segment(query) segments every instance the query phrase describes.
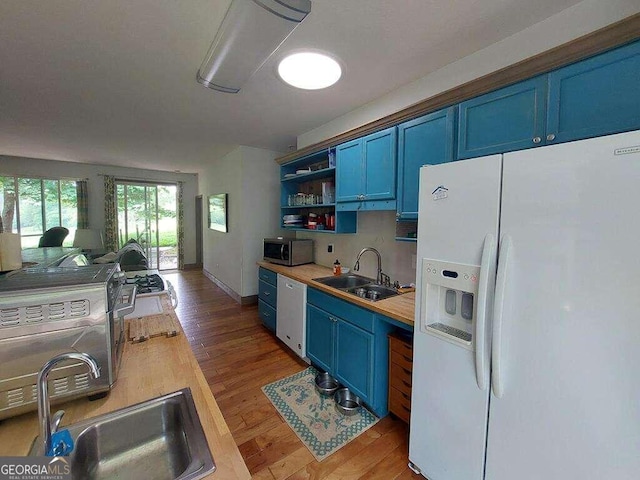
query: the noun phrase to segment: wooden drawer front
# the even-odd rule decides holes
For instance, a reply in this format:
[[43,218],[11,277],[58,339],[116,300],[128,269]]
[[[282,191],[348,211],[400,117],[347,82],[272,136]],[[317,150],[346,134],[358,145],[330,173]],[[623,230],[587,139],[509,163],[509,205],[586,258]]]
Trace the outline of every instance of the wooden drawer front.
[[277,285],[277,273],[262,267],[260,267],[259,270],[259,279],[273,285]]
[[390,351],[390,364],[396,364],[412,373],[412,358],[394,351]]
[[397,416],[404,421],[408,423],[410,418],[411,406],[410,395],[404,394],[398,390],[391,387],[389,397],[389,410]]
[[412,382],[411,372],[407,370],[396,364],[391,363],[390,368],[390,373],[389,386],[399,390],[406,394],[411,395]]
[[259,282],[259,299],[267,303],[276,309],[277,306],[277,287],[261,280]]
[[391,334],[389,337],[389,347],[391,352],[397,352],[411,359],[413,358],[413,351],[412,344],[401,340]]
[[261,319],[263,324],[269,329],[274,332],[276,331],[276,325],[277,317],[276,310],[271,306],[263,301],[259,299],[258,304],[259,315]]

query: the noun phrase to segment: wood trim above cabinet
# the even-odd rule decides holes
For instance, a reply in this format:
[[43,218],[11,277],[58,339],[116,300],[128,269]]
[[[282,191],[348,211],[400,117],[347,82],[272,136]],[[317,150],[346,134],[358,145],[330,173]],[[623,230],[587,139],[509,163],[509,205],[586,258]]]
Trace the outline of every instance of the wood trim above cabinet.
[[417,117],[436,110],[550,71],[597,54],[640,38],[640,13],[638,13],[581,37],[456,87],[419,102],[392,114],[312,145],[300,149],[276,159],[279,164],[287,163],[303,156],[309,155]]

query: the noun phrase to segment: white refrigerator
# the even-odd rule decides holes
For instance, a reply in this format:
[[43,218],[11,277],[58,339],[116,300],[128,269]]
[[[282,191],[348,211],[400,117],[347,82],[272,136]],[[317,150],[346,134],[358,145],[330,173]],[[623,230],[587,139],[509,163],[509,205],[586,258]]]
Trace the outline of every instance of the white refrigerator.
[[412,466],[430,480],[582,480],[591,479],[628,480],[640,478],[640,131],[622,134],[421,168],[417,263],[416,315],[409,459]]

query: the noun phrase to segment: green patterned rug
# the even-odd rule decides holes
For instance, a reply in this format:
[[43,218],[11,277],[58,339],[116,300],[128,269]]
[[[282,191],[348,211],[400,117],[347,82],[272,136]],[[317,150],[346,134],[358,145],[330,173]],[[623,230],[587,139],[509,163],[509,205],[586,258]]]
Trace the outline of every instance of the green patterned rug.
[[288,424],[319,462],[330,455],[378,422],[378,418],[363,407],[358,413],[352,416],[344,416],[335,409],[333,398],[321,396],[315,389],[314,380],[318,372],[315,368],[310,367],[298,373],[262,387],[263,391]]

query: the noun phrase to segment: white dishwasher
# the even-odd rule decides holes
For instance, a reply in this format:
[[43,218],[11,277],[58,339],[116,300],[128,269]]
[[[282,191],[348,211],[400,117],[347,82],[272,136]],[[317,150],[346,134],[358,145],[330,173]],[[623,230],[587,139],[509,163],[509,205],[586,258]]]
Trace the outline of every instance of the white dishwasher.
[[278,273],[277,278],[277,314],[276,335],[299,356],[308,362],[306,358],[306,306],[307,288],[306,284],[291,279]]

